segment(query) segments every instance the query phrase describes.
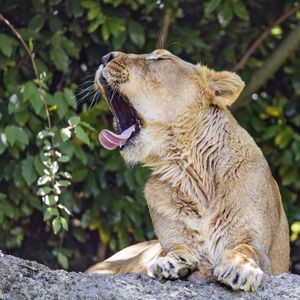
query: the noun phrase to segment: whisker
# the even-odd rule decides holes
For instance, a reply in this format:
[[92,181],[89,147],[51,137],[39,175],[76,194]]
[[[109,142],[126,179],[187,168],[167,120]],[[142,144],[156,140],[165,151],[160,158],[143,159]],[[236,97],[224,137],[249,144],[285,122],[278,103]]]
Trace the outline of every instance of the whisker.
[[93,73],[91,74],[86,76],[82,78],[81,77],[81,81],[85,81],[87,79],[94,78],[95,76],[95,74]]
[[176,41],[170,41],[166,44],[166,48],[164,49],[167,49],[171,51],[173,49],[170,47],[177,45],[182,46],[182,42]]
[[89,92],[93,90],[93,87],[90,86],[90,87],[83,89],[79,92],[78,91],[77,96],[80,96]]
[[90,110],[94,108],[96,105],[99,99],[100,95],[96,90],[95,93],[92,99],[91,103],[89,107]]
[[[77,103],[78,105],[83,102],[86,98],[87,97],[93,94],[94,91],[95,93],[95,89],[91,87],[87,90],[86,91],[87,93],[78,99]],[[82,91],[81,96],[83,93]]]

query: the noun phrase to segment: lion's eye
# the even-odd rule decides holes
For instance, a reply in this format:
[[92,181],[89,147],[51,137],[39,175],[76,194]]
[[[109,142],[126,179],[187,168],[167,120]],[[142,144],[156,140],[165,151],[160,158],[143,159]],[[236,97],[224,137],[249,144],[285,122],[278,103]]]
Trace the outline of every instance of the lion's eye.
[[157,61],[170,59],[167,57],[148,57],[147,60],[150,61]]

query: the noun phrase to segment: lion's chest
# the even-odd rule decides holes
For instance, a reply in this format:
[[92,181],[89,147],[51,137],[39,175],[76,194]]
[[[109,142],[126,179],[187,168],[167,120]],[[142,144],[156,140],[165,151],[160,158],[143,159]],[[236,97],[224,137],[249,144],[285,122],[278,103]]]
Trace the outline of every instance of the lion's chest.
[[155,201],[147,200],[154,227],[157,236],[164,250],[167,250],[173,243],[183,243],[188,245],[195,249],[199,254],[205,252],[205,241],[207,237],[203,228],[205,228],[205,224],[204,218],[206,211],[199,201],[186,196],[179,191],[173,191],[166,197],[161,197]]

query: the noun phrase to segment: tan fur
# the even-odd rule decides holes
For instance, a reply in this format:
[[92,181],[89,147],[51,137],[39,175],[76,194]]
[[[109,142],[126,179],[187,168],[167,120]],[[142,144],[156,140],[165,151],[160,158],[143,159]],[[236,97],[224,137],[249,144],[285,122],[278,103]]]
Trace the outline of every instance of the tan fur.
[[[131,140],[120,153],[128,164],[140,163],[151,168],[152,174],[145,188],[145,195],[158,241],[140,245],[144,250],[119,263],[114,264],[108,260],[93,267],[90,272],[98,272],[109,271],[113,273],[136,272],[142,271],[160,279],[177,278],[187,276],[194,281],[214,278],[235,289],[256,291],[262,279],[262,271],[271,274],[287,272],[289,268],[289,237],[288,226],[277,185],[273,178],[268,165],[261,151],[247,132],[240,127],[226,107],[235,101],[245,85],[238,75],[230,72],[217,72],[200,65],[193,65],[182,60],[165,50],[160,49],[146,55],[127,54],[116,52],[113,59],[101,72],[108,82],[121,93],[126,96],[131,105],[136,109],[142,122],[142,128],[139,134]],[[150,247],[154,248],[151,260],[140,259],[141,253],[147,252],[148,257]],[[97,79],[100,71],[96,76],[96,86],[102,92],[103,88]]]

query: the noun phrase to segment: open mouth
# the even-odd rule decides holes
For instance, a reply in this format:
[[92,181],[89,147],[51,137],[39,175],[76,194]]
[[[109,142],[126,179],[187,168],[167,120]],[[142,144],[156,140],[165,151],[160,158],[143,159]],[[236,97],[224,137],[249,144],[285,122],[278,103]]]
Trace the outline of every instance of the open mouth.
[[104,89],[106,98],[112,112],[115,118],[116,124],[116,133],[113,132],[106,129],[102,130],[99,135],[99,140],[102,146],[107,149],[110,150],[116,149],[118,147],[122,149],[140,130],[141,125],[136,111],[128,102],[125,96],[121,95],[118,91],[114,90],[108,83],[105,78],[101,74],[100,79],[100,83]]

